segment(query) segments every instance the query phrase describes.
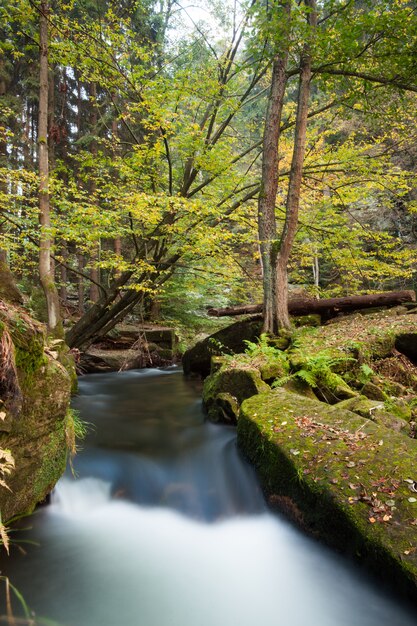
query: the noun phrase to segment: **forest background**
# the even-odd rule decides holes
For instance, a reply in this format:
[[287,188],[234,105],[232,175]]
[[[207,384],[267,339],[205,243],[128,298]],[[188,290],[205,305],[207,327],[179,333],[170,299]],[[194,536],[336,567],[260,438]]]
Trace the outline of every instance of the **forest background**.
[[[87,347],[96,336],[105,334],[130,313],[141,319],[162,319],[180,327],[207,325],[206,307],[279,298],[282,288],[269,288],[281,256],[285,280],[318,297],[415,287],[417,227],[416,162],[417,23],[416,2],[367,0],[208,2],[197,9],[173,0],[69,1],[2,0],[0,7],[0,241],[2,266],[10,268],[30,307],[59,335],[63,317],[70,327],[65,338],[71,347]],[[286,325],[275,310],[270,330]]]

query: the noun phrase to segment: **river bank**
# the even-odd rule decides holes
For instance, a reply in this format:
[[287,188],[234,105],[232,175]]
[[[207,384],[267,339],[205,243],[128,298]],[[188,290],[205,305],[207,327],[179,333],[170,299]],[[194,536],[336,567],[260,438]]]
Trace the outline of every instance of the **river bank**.
[[213,356],[211,374],[205,381],[203,396],[210,418],[231,423],[237,420],[239,446],[257,469],[271,504],[282,510],[307,531],[362,560],[412,598],[417,598],[417,549],[415,528],[417,523],[417,486],[414,468],[416,455],[415,425],[417,402],[417,370],[412,360],[415,354],[417,319],[416,312],[398,308],[390,312],[350,316],[327,325],[314,328],[300,328],[291,336],[281,337],[279,346],[264,339],[257,343],[252,340],[245,354]]

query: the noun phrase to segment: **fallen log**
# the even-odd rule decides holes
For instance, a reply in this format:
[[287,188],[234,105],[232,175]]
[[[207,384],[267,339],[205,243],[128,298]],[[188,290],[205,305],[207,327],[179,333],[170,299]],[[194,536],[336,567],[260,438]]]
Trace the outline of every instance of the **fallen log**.
[[[330,318],[342,312],[351,312],[357,310],[378,307],[389,307],[399,305],[406,302],[416,302],[416,293],[412,290],[407,290],[403,291],[395,291],[355,296],[340,297],[324,299],[316,299],[305,297],[297,297],[289,300],[289,313],[292,315],[305,315],[316,313],[321,315],[326,318]],[[217,317],[226,316],[235,316],[247,314],[262,314],[263,305],[261,304],[219,308],[211,308],[207,310],[208,315]]]

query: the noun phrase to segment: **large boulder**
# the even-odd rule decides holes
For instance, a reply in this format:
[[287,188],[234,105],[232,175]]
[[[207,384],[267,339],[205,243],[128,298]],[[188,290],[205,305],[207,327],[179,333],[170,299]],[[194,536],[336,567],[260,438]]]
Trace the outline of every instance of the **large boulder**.
[[224,354],[232,354],[242,352],[246,349],[245,341],[249,341],[253,342],[258,339],[262,331],[262,321],[251,319],[247,319],[235,323],[220,330],[201,341],[184,353],[182,360],[183,367],[185,375],[192,374],[198,374],[203,377],[209,376],[211,368],[211,360],[212,356]]
[[293,516],[294,520],[315,535],[365,561],[392,583],[417,600],[417,559],[416,540],[417,504],[415,464],[417,442],[407,436],[345,409],[339,405],[331,406],[279,388],[250,398],[243,402],[238,422],[238,445],[256,467],[265,490],[273,503]]
[[31,511],[51,490],[65,469],[68,445],[73,429],[72,415],[69,409],[71,379],[65,367],[61,364],[56,346],[47,346],[44,326],[30,317],[21,307],[0,300],[0,495],[0,508],[2,520],[6,521],[15,515]]

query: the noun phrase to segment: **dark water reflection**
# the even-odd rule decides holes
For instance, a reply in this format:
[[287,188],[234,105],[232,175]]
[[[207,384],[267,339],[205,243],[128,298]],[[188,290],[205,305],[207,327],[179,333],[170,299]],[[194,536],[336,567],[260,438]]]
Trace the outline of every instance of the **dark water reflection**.
[[198,393],[177,371],[142,370],[120,374],[91,375],[80,380],[80,394],[73,404],[93,426],[75,463],[78,479],[67,476],[59,482],[54,503],[34,516],[31,537],[37,539],[40,547],[28,546],[26,557],[15,552],[4,566],[37,615],[44,615],[67,626],[416,626],[417,620],[330,552],[306,538],[282,520],[268,513],[252,470],[237,453],[234,430],[204,423]]

